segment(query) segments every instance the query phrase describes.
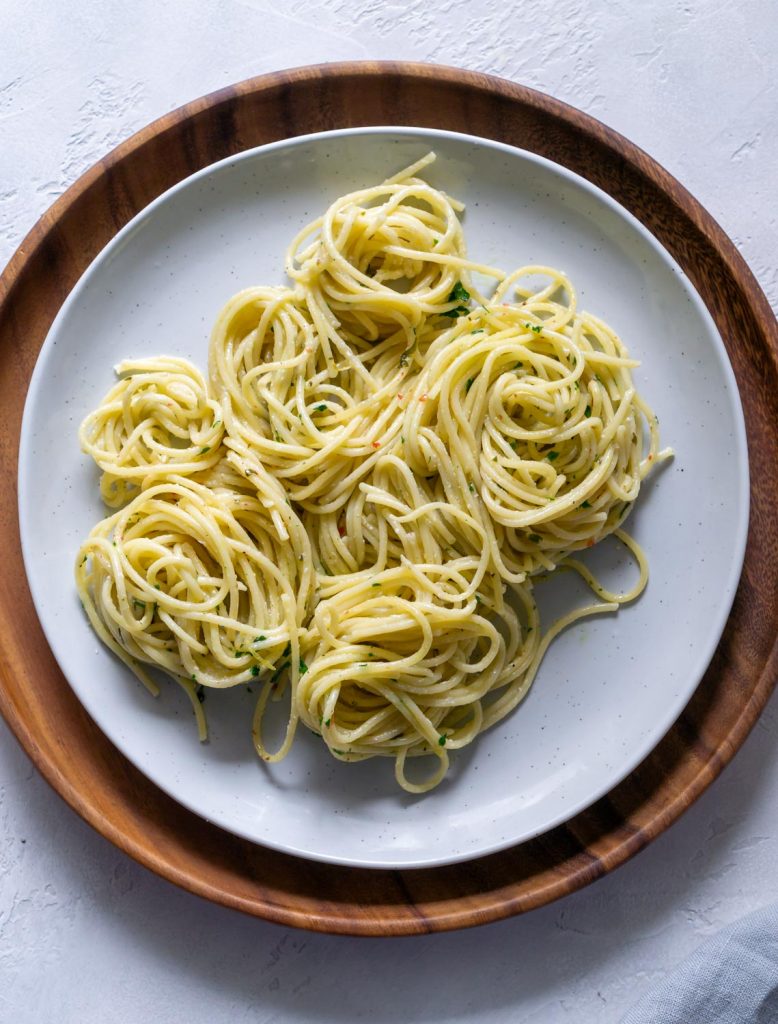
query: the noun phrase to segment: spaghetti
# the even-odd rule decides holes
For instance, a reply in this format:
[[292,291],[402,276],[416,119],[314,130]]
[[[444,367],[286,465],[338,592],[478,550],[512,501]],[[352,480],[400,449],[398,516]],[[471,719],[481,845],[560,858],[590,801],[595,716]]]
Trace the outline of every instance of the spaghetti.
[[[148,666],[160,669],[186,687],[204,728],[196,686],[220,688],[256,681],[261,685],[252,727],[256,750],[268,762],[286,755],[299,721],[322,738],[334,756],[345,761],[391,756],[399,785],[413,793],[427,792],[445,778],[450,754],[509,713],[525,697],[552,637],[581,616],[615,610],[646,587],[648,565],[638,546],[620,529],[648,472],[671,453],[659,450],[657,420],[632,383],[633,361],[618,336],[602,321],[577,309],[574,287],[562,273],[547,267],[524,267],[509,275],[468,259],[458,203],[417,176],[435,157],[431,154],[382,184],[343,196],[294,239],[285,259],[290,287],[249,287],[228,301],[211,334],[208,386],[185,360],[153,359],[119,366],[123,378],[81,428],[82,444],[103,470],[102,497],[119,510],[96,526],[78,554],[78,591],[97,635],[152,689]],[[563,568],[579,572],[600,600],[542,629],[533,591],[535,576]],[[633,553],[639,567],[639,582],[626,594],[608,592],[572,554],[613,534]],[[285,739],[277,751],[268,750],[262,731],[268,703],[287,689],[291,706]],[[432,768],[417,777],[408,759],[431,756]],[[478,290],[474,277],[498,282],[489,298]]]

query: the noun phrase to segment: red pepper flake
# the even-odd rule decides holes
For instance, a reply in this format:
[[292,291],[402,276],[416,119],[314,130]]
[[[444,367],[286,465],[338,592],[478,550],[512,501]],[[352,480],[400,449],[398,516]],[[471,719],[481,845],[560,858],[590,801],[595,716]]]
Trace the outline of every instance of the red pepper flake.
[[426,393],[419,397],[419,402],[426,402],[428,398],[428,396]]
[[648,461],[652,461],[653,459],[653,454],[649,454],[648,457]]
[[591,547],[595,545],[595,540],[594,538],[590,538],[587,542],[587,547]]
[[380,443],[376,441],[375,441],[373,442],[372,443],[372,447],[376,449],[380,448]]
[[342,538],[346,533],[346,529],[344,524],[343,523],[339,523],[337,528],[339,534]]
[[398,400],[402,400],[403,398],[403,394],[398,392],[397,397]]

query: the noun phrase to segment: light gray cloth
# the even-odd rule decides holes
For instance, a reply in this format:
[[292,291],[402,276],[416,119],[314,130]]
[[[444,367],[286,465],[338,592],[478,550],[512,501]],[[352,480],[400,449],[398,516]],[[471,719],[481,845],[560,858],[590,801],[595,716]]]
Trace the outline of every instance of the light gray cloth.
[[622,1024],[778,1024],[778,904],[757,911],[726,928],[699,948],[666,979],[649,991],[623,1019]]

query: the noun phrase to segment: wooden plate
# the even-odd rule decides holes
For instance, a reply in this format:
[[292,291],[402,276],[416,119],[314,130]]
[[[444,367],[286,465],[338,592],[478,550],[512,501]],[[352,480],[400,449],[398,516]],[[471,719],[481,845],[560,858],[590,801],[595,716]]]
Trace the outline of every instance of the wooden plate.
[[92,259],[122,225],[164,190],[203,166],[241,150],[286,137],[338,127],[380,124],[433,126],[493,138],[539,153],[591,180],[638,217],[680,263],[704,299],[728,348],[743,400],[753,468],[751,525],[743,575],[727,628],[706,676],[671,732],[630,777],[606,797],[562,827],[508,851],[462,865],[406,872],[348,869],[306,862],[249,843],[205,823],[163,794],[120,755],[88,717],[60,673],[38,625],[22,568],[14,488],[7,486],[0,495],[0,531],[4,554],[0,569],[0,610],[5,626],[0,644],[0,708],[22,745],[51,784],[85,820],[132,857],[168,879],[210,899],[283,924],[351,934],[408,934],[464,927],[520,913],[569,893],[619,865],[668,827],[712,781],[742,743],[775,684],[778,661],[778,527],[774,502],[778,475],[778,329],[766,300],[734,247],[711,218],[677,182],[640,150],[590,117],[525,88],[474,73],[413,64],[361,63],[305,68],[254,79],[189,104],[138,133],[86,173],[42,218],[16,253],[0,280],[0,400],[3,410],[0,462],[5,481],[15,480],[23,400],[38,351],[63,300]]

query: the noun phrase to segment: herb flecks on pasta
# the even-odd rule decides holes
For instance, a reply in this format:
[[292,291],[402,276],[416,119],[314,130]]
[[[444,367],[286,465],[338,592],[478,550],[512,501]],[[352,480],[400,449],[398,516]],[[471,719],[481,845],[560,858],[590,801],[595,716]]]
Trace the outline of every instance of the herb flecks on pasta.
[[[301,721],[343,762],[391,756],[399,785],[411,792],[426,792],[445,778],[451,753],[506,716],[527,694],[548,645],[567,624],[635,599],[648,582],[647,559],[621,527],[648,472],[671,452],[659,450],[657,420],[632,383],[634,361],[610,326],[578,308],[572,282],[552,267],[528,266],[507,274],[468,258],[459,203],[418,176],[435,158],[431,154],[382,184],[343,196],[294,239],[285,259],[289,286],[247,288],[228,301],[211,334],[208,384],[187,361],[165,357],[120,364],[121,379],[81,427],[82,445],[102,468],[101,495],[117,511],[97,525],[77,555],[78,590],[96,634],[154,691],[150,668],[164,671],[187,689],[204,736],[203,697],[208,690],[247,684],[260,688],[251,729],[258,754],[269,762],[285,756]],[[534,596],[534,578],[559,568],[579,572],[599,599],[542,629]],[[627,594],[609,592],[574,555],[613,533],[639,565],[639,580]],[[288,727],[280,749],[268,751],[262,732],[268,700],[289,699]],[[409,758],[432,758],[432,769],[409,771]],[[491,279],[497,284],[488,296],[476,282]]]

